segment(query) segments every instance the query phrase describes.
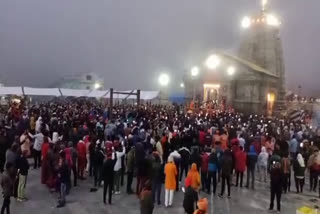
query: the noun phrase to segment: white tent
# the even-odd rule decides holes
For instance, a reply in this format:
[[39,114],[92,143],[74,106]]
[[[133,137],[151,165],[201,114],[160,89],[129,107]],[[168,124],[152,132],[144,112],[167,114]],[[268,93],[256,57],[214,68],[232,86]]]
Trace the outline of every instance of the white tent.
[[69,97],[67,96],[74,97],[83,97],[87,96],[90,92],[90,90],[78,89],[66,89],[60,88],[60,89],[62,96],[64,96]]
[[141,91],[140,98],[143,100],[151,100],[157,98],[159,95],[159,91]]
[[85,95],[88,97],[100,98],[101,97],[107,97],[109,93],[109,90],[92,90],[94,91],[90,91],[89,94]]
[[24,94],[27,95],[44,96],[61,96],[61,94],[58,88],[38,88],[24,87],[23,90],[24,90]]
[[16,95],[20,96],[23,95],[22,87],[0,87],[0,95]]

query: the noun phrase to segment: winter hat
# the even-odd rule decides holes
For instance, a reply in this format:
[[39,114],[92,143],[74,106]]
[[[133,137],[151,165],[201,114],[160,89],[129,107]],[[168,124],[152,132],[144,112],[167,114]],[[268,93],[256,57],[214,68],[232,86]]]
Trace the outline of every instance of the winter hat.
[[199,210],[206,212],[207,212],[208,206],[208,200],[205,198],[200,199],[197,203],[197,207],[198,205]]
[[190,185],[191,187],[192,182],[190,178],[188,176],[185,180],[185,186],[187,189]]

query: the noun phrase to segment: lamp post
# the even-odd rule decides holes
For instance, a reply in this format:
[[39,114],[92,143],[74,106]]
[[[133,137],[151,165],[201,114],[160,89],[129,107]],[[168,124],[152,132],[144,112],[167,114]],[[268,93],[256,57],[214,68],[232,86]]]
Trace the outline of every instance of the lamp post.
[[161,87],[160,92],[160,104],[161,104],[163,93],[161,93],[161,91],[163,92],[163,89],[167,87],[168,86],[170,82],[170,78],[168,74],[167,73],[164,73],[160,74],[160,75],[158,79],[159,84]]
[[196,86],[195,88],[196,83],[196,79],[200,72],[200,69],[196,66],[195,66],[190,69],[192,70],[190,70],[193,83],[193,99],[192,97],[193,102],[195,102],[196,92]]

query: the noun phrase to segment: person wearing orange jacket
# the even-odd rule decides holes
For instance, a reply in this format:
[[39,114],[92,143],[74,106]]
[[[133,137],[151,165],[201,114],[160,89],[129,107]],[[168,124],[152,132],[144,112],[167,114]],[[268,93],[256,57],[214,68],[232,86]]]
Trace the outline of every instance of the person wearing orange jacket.
[[[189,178],[191,181],[191,187],[193,188],[196,193],[196,202],[198,199],[198,193],[200,189],[201,183],[200,174],[197,168],[197,165],[194,163],[193,163],[188,173],[187,178]],[[207,184],[202,184],[205,185]]]
[[200,175],[198,170],[197,169],[197,165],[194,163],[193,163],[190,170],[189,171],[187,177],[191,179],[191,184],[192,188],[196,190],[197,191],[199,191],[201,184]]
[[176,183],[177,169],[172,156],[169,156],[168,158],[168,162],[165,166],[165,207],[172,206],[173,200],[174,192],[176,189]]

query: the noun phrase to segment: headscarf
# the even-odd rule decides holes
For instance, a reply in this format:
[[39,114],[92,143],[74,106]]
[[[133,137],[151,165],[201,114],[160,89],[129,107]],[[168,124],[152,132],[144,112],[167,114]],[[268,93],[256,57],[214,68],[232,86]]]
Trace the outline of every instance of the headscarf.
[[169,156],[168,159],[168,163],[171,163],[169,162],[173,163],[174,161],[173,157],[171,156]]
[[205,198],[201,198],[203,199],[200,199],[197,203],[199,210],[200,210],[206,213],[208,208],[208,200]]
[[297,160],[300,166],[301,167],[305,167],[305,164],[304,159],[300,153],[297,155]]

